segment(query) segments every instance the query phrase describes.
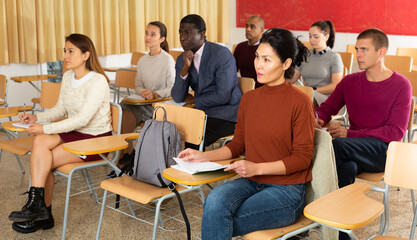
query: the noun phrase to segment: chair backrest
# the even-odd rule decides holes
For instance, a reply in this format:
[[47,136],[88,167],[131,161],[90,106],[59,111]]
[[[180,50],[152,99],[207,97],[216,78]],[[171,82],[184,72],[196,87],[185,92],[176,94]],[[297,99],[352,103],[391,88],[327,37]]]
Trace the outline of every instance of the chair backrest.
[[[200,151],[204,146],[204,137],[206,121],[206,116],[204,111],[193,108],[184,107],[178,106],[162,103],[156,103],[155,106],[162,106],[166,111],[167,116],[167,120],[173,123],[177,126],[178,131],[182,134],[181,136],[183,141],[191,143],[191,144],[200,145]],[[163,110],[158,110],[156,118],[157,120],[162,121],[163,114]]]
[[122,109],[120,105],[116,103],[112,103],[111,101],[111,115],[113,132],[117,134],[120,134],[121,132],[122,114]]
[[4,75],[0,74],[0,98],[5,100],[6,102],[6,100],[7,94],[6,96],[7,90],[7,77]]
[[410,48],[398,47],[397,50],[396,55],[401,56],[408,56],[412,57],[414,62],[417,61],[417,48]]
[[409,56],[401,56],[391,55],[387,55],[385,56],[385,60],[384,62],[386,67],[391,70],[399,72],[399,71],[406,72],[410,72],[412,68],[412,63],[413,59]]
[[61,83],[43,82],[42,83],[40,97],[40,106],[43,108],[51,108],[55,106],[58,100],[61,86]]
[[417,174],[414,173],[417,168],[417,163],[416,159],[417,155],[417,144],[398,142],[390,142],[387,152],[387,157],[386,161],[384,181],[389,185],[393,186],[400,187],[417,190]]
[[137,72],[136,70],[132,69],[123,69],[123,68],[116,71],[116,83],[115,81],[116,87],[121,87],[126,88],[135,89],[135,79]]
[[312,87],[307,86],[297,85],[293,84],[293,86],[297,88],[306,94],[310,97],[313,102],[314,100],[314,91]]
[[174,61],[176,61],[178,57],[182,52],[183,54],[183,51],[171,50],[170,49],[169,54],[173,57]]
[[405,77],[410,81],[412,88],[412,96],[416,96],[417,98],[417,72],[407,72],[399,71],[399,73]]
[[342,61],[344,66],[347,71],[347,73],[343,75],[345,75],[350,74],[352,70],[353,56],[354,55],[350,52],[338,52],[341,57]]
[[251,90],[255,89],[255,82],[253,78],[243,77],[239,77],[238,80],[240,89],[242,93],[243,94]]
[[346,52],[349,52],[353,54],[353,61],[357,61],[356,54],[355,44],[347,44],[346,48]]
[[412,97],[411,107],[410,112],[409,121],[407,130],[410,131],[412,131],[414,120],[414,112],[416,101],[416,99],[417,97]]
[[303,44],[309,49],[313,49],[313,48],[311,44],[309,41],[302,41]]
[[145,53],[141,52],[132,52],[131,62],[131,66],[132,65],[136,66],[138,61],[142,56],[146,55]]
[[234,52],[238,44],[233,44],[232,50],[232,54],[234,54]]

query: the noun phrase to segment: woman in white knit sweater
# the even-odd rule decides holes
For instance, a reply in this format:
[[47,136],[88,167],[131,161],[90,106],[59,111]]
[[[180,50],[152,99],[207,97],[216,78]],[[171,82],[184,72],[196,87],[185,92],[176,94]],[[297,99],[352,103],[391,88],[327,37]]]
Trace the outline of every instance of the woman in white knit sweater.
[[[19,116],[22,122],[31,124],[27,130],[34,138],[30,161],[31,177],[31,185],[27,202],[20,211],[13,211],[8,218],[14,222],[12,226],[14,230],[24,233],[33,232],[41,228],[48,229],[54,227],[54,222],[51,212],[51,204],[54,185],[54,177],[52,170],[65,164],[96,160],[100,158],[99,156],[91,156],[84,160],[62,149],[62,143],[102,136],[111,135],[112,128],[111,123],[108,81],[100,64],[93,43],[87,36],[80,34],[70,34],[66,39],[64,51],[64,64],[68,71],[64,74],[58,101],[55,107],[36,115],[24,114]],[[36,122],[54,122],[46,125],[42,125]]]
[[[145,46],[149,48],[149,53],[140,58],[137,64],[138,68],[135,83],[135,87],[136,93],[146,99],[166,98],[171,96],[171,89],[173,86],[175,79],[175,62],[172,56],[168,53],[170,49],[166,40],[167,34],[166,26],[161,22],[155,21],[148,24],[145,34]],[[141,105],[139,106],[122,103],[123,115],[122,132],[124,133],[133,132],[135,128],[140,122],[148,120],[152,117],[153,109],[152,105]]]

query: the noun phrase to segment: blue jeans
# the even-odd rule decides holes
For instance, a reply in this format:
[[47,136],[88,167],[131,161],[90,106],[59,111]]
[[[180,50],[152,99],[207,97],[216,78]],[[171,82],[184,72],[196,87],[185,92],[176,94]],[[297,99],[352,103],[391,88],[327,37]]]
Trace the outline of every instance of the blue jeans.
[[244,178],[240,178],[229,182],[225,183],[214,189],[207,197],[205,202],[202,223],[202,240],[224,240],[258,230],[282,227],[290,225],[296,221],[300,216],[304,208],[305,200],[305,184],[289,185],[263,184]]

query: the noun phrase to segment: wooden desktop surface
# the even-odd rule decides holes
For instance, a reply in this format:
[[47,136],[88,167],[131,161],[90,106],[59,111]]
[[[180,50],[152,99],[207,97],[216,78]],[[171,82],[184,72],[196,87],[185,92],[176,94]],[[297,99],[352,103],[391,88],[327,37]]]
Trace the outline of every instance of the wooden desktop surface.
[[[24,110],[24,106],[14,106],[16,107],[12,107],[0,108],[0,118],[16,116],[19,112]],[[28,111],[33,109],[33,107],[31,106],[26,106],[26,110]]]
[[9,78],[12,80],[16,82],[24,82],[37,81],[48,80],[48,78],[56,77],[59,75],[55,74],[49,74],[45,75],[38,75],[20,76],[16,76]]
[[77,155],[91,155],[110,152],[124,149],[128,147],[128,143],[127,140],[131,140],[139,137],[139,133],[126,133],[128,134],[115,135],[103,137],[89,139],[72,142],[66,143],[63,144],[63,149]]
[[168,98],[155,99],[145,100],[136,100],[128,99],[124,98],[123,101],[124,102],[131,104],[141,105],[152,104],[152,103],[165,101],[172,100],[172,98],[170,97]]
[[[191,186],[195,186],[214,182],[230,178],[236,176],[235,172],[221,170],[205,172],[194,174],[193,175],[174,168],[168,168],[163,171],[163,177],[176,183]],[[238,158],[234,159],[219,161],[214,162],[224,165],[230,164],[235,161],[241,160],[244,158]]]
[[120,69],[128,69],[137,70],[137,67],[104,67],[103,70],[106,71],[111,72],[115,72],[119,70]]

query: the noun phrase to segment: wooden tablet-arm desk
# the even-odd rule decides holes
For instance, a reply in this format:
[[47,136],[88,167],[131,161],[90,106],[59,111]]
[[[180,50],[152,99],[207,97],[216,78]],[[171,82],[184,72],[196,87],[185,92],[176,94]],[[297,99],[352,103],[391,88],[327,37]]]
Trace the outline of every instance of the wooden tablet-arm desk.
[[[192,175],[174,168],[168,168],[163,171],[163,177],[169,180],[182,185],[193,186],[197,186],[207,184],[218,181],[227,179],[236,176],[236,173],[227,171],[219,170],[215,171],[203,172]],[[227,165],[239,160],[243,160],[243,158],[235,158],[235,159],[216,161],[215,162],[222,165]]]
[[142,100],[137,100],[124,98],[123,101],[124,102],[128,104],[135,105],[145,105],[152,104],[156,102],[161,102],[171,100],[173,99],[170,97],[168,98],[160,98],[156,99]]
[[19,76],[11,77],[10,79],[16,82],[20,83],[24,82],[28,82],[30,84],[39,92],[42,91],[35,85],[34,85],[33,81],[39,81],[48,80],[49,78],[58,77],[58,75],[56,74],[49,74],[45,75],[37,75],[23,76]]
[[103,137],[89,139],[72,142],[66,143],[63,144],[63,149],[80,157],[84,158],[88,155],[93,155],[97,154],[109,164],[116,172],[118,174],[120,173],[120,169],[115,165],[113,161],[109,160],[104,154],[110,152],[126,149],[129,146],[127,141],[137,139],[139,135],[138,133],[126,133],[128,134],[115,135]]

